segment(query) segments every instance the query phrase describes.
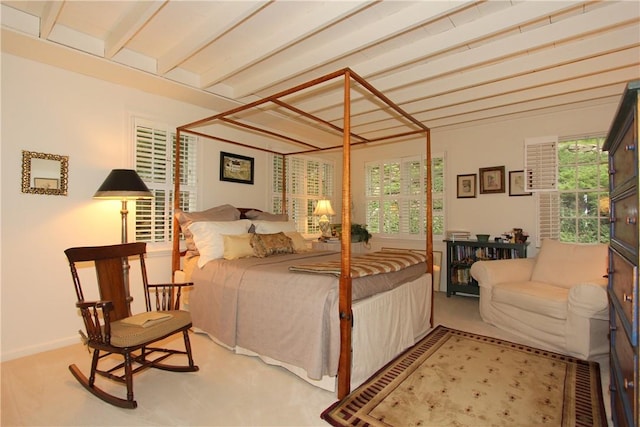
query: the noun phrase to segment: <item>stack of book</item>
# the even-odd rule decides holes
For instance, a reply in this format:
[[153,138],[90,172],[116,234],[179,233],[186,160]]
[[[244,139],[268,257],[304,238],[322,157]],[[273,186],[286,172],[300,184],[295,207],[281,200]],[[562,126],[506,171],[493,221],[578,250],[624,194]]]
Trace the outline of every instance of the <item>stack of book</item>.
[[453,241],[460,240],[469,240],[470,236],[470,232],[469,231],[459,230],[447,230],[446,233],[446,239],[449,240]]

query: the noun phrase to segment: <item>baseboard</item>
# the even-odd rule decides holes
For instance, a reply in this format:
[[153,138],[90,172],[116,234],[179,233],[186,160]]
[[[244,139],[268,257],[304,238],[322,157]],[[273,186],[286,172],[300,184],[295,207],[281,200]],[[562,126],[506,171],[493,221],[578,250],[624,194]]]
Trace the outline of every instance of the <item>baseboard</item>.
[[32,346],[25,347],[15,350],[7,352],[2,351],[0,355],[0,361],[3,362],[19,358],[28,356],[47,351],[53,350],[71,345],[77,344],[81,341],[79,335],[73,335],[68,337]]

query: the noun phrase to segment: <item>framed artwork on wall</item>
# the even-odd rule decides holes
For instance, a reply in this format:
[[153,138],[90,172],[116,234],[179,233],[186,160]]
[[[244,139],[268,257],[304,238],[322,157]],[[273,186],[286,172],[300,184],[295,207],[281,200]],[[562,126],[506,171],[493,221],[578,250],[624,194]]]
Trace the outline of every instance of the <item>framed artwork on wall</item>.
[[225,181],[248,184],[254,184],[254,158],[225,152],[220,152],[220,180]]
[[525,192],[525,179],[524,170],[520,170],[516,171],[509,171],[509,196],[530,196],[534,193],[529,192]]
[[477,174],[467,174],[465,175],[457,175],[457,198],[476,198],[476,190],[477,186],[476,181]]
[[480,181],[480,194],[505,193],[505,167],[503,166],[481,168],[479,169]]

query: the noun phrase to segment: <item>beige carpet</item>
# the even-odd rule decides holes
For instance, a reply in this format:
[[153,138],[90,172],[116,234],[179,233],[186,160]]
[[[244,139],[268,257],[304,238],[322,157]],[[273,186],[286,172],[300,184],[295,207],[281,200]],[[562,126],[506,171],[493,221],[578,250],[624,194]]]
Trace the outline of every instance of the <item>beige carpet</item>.
[[321,416],[334,426],[402,427],[407,426],[520,426],[593,427],[606,425],[598,364],[498,339],[439,326],[413,347],[405,352],[352,393],[326,410]]
[[[1,387],[1,402],[0,425],[8,426],[209,426],[328,426],[320,417],[321,412],[336,400],[335,394],[311,386],[281,368],[269,366],[255,358],[235,355],[201,335],[191,334],[195,361],[201,367],[199,372],[186,374],[149,370],[137,375],[134,380],[135,393],[139,406],[135,411],[116,408],[101,401],[86,391],[72,376],[67,367],[70,363],[80,363],[85,370],[90,364],[90,355],[80,344],[0,363]],[[437,292],[435,300],[435,323],[458,329],[515,341],[519,339],[480,321],[477,298],[456,296],[447,299],[443,292]],[[600,359],[605,405],[608,409],[608,361],[606,356]]]

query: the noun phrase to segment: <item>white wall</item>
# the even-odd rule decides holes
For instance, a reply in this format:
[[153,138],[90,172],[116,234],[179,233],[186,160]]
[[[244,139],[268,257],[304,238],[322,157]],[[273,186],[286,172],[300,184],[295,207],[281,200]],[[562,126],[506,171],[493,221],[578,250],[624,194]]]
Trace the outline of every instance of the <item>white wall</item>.
[[[173,126],[181,125],[210,115],[214,112],[41,64],[7,54],[2,54],[2,126],[1,167],[2,171],[1,252],[1,338],[2,360],[78,342],[77,330],[82,327],[81,319],[74,309],[76,298],[64,250],[72,246],[114,244],[120,241],[120,202],[94,200],[93,195],[112,168],[132,168],[131,133],[131,116],[136,115],[162,121]],[[204,168],[200,184],[211,190],[203,196],[202,205],[208,207],[222,203],[247,204],[258,207],[266,206],[266,154],[254,153],[224,144],[210,142],[201,152],[208,165]],[[68,196],[52,196],[21,193],[21,150],[41,152],[69,156],[69,175]],[[220,149],[256,157],[256,186],[218,181]],[[170,252],[155,252],[149,247],[148,268],[151,282],[164,282],[170,279]],[[144,304],[141,294],[133,304]],[[132,280],[138,277],[136,269],[131,272]],[[130,220],[134,212],[130,202]],[[140,289],[134,281],[132,290]]]
[[[112,168],[131,167],[131,116],[136,115],[180,125],[211,115],[210,111],[37,63],[7,54],[2,54],[2,142],[0,154],[1,170],[1,298],[0,317],[2,361],[77,342],[76,331],[82,327],[81,319],[73,308],[76,299],[63,250],[72,246],[118,243],[120,238],[119,202],[95,200],[91,197]],[[432,135],[433,152],[447,152],[447,188],[455,189],[456,174],[476,173],[479,167],[505,165],[507,170],[522,169],[522,141],[524,137],[553,134],[570,135],[607,131],[617,105],[606,104],[599,107],[448,130],[433,130]],[[225,203],[241,206],[268,208],[267,155],[210,141],[201,152],[205,163],[199,185],[207,189],[200,202],[203,208]],[[447,197],[448,228],[458,227],[494,235],[516,226],[535,232],[533,197],[510,197],[506,194],[480,195],[475,199],[456,199],[454,190]],[[21,150],[35,151],[69,156],[69,196],[46,196],[21,193]],[[220,150],[255,157],[256,184],[252,186],[218,181]],[[397,157],[399,149],[395,147],[354,152],[352,171],[355,221],[363,220],[363,162],[375,156]],[[170,276],[170,254],[150,250],[148,268],[151,281],[166,281]],[[424,152],[424,141],[402,145],[402,156]],[[421,241],[407,243],[421,248]],[[389,241],[389,247],[399,242]]]

